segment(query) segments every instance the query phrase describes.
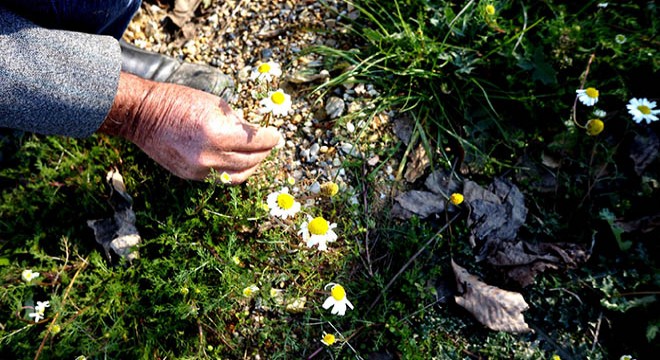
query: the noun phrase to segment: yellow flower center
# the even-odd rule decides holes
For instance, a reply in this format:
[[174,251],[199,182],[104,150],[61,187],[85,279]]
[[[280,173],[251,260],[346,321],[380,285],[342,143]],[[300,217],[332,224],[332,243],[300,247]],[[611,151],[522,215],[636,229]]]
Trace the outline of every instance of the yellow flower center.
[[495,7],[492,5],[487,5],[485,8],[486,13],[489,15],[494,15],[495,13]]
[[279,105],[283,104],[285,101],[285,97],[283,93],[281,92],[276,92],[271,95],[271,99],[274,104]]
[[228,173],[224,172],[223,172],[220,177],[220,179],[223,184],[227,184],[231,183],[231,177]]
[[642,114],[647,115],[651,114],[651,110],[648,106],[644,105],[639,105],[637,108]]
[[598,98],[599,94],[599,91],[596,89],[592,87],[590,87],[586,89],[585,92],[590,98]]
[[450,197],[450,202],[454,205],[458,205],[462,203],[464,199],[464,196],[461,194],[457,193],[453,193]]
[[586,126],[586,130],[589,135],[593,136],[597,135],[603,131],[604,127],[604,122],[599,119],[592,119],[587,122]]
[[277,203],[279,207],[285,210],[291,209],[294,203],[294,197],[291,195],[287,193],[282,193],[277,196]]
[[271,68],[270,64],[266,63],[264,63],[260,65],[257,70],[259,71],[257,72],[264,74],[264,73],[268,73],[271,69]]
[[[321,217],[317,217],[315,218],[309,222],[308,227],[308,229],[312,235],[322,235],[326,234],[329,228],[329,225],[327,221]],[[333,295],[334,293],[334,287],[333,289]],[[343,287],[342,290],[342,294],[343,292]]]
[[331,290],[331,294],[335,301],[340,301],[344,299],[346,295],[345,290],[342,285],[334,285]]
[[332,334],[325,334],[323,338],[323,342],[328,346],[334,344],[336,340],[335,336]]
[[321,186],[321,192],[325,195],[329,197],[331,197],[337,194],[339,190],[339,185],[333,182],[329,182],[322,185]]

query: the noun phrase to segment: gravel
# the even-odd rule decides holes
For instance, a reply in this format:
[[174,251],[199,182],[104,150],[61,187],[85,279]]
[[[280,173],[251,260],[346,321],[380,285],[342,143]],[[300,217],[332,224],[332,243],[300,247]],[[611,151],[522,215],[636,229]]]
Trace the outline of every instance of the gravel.
[[237,95],[232,107],[248,121],[258,125],[264,116],[259,113],[259,100],[265,93],[264,85],[249,80],[250,70],[264,61],[274,61],[282,66],[283,76],[270,85],[272,89],[279,87],[292,96],[294,112],[282,117],[271,118],[270,124],[279,128],[285,140],[274,158],[262,165],[275,173],[277,183],[284,184],[289,176],[293,176],[301,189],[313,192],[325,181],[336,181],[344,192],[355,195],[354,182],[343,168],[345,160],[369,159],[367,172],[377,167],[377,179],[394,180],[393,169],[400,167],[394,158],[383,165],[375,153],[391,146],[396,137],[390,134],[390,114],[382,113],[368,121],[359,117],[359,111],[367,106],[370,99],[378,96],[378,91],[371,84],[351,83],[333,89],[324,95],[313,94],[312,90],[330,78],[330,72],[321,56],[304,52],[309,46],[324,45],[346,50],[355,46],[355,40],[347,37],[348,26],[342,15],[354,19],[359,15],[351,5],[341,1],[327,1],[327,7],[317,1],[306,0],[292,1],[214,1],[205,9],[202,4],[191,21],[193,32],[173,29],[166,18],[168,8],[145,2],[125,33],[124,39],[141,48],[175,57],[184,61],[211,65],[234,77],[237,83]]

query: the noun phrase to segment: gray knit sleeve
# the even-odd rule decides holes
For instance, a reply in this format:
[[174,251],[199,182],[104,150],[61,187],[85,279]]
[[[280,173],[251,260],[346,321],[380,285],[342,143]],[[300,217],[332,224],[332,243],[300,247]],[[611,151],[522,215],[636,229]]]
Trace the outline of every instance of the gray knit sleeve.
[[61,30],[52,30],[41,27],[0,6],[0,126],[49,135],[63,135],[75,137],[87,137],[97,130],[109,112],[117,91],[121,65],[120,47],[117,40],[109,36],[94,35]]

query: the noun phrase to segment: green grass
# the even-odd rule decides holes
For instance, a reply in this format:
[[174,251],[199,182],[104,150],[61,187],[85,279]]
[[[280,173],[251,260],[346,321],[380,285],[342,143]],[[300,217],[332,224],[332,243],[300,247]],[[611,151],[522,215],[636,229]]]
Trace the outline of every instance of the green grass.
[[[523,234],[536,241],[597,242],[590,262],[568,272],[545,272],[529,288],[517,288],[487,264],[477,263],[467,242],[466,212],[453,221],[411,219],[405,223],[388,216],[392,200],[381,201],[379,187],[415,188],[417,184],[383,183],[377,171],[352,158],[343,165],[354,184],[334,197],[320,197],[302,212],[338,223],[339,240],[326,253],[305,247],[297,233],[302,214],[293,221],[274,220],[262,206],[268,194],[286,184],[269,170],[238,187],[189,182],[174,178],[130,144],[98,135],[84,140],[6,132],[0,147],[0,357],[21,359],[102,358],[170,359],[265,358],[378,358],[372,353],[387,353],[401,359],[458,358],[550,359],[555,353],[563,359],[617,359],[625,353],[644,359],[658,352],[656,334],[660,321],[655,305],[660,280],[657,274],[657,230],[622,233],[612,218],[637,219],[658,206],[658,160],[653,160],[640,177],[632,170],[629,148],[634,135],[658,132],[657,123],[642,127],[632,122],[624,107],[631,96],[658,100],[657,79],[657,11],[652,2],[645,8],[630,1],[598,8],[596,0],[573,5],[560,2],[469,1],[462,4],[416,0],[389,2],[365,0],[353,2],[360,13],[349,33],[365,46],[350,51],[316,47],[306,50],[322,55],[334,78],[308,95],[321,97],[347,81],[371,84],[380,92],[363,110],[339,120],[371,120],[382,111],[404,113],[415,121],[415,138],[432,154],[431,169],[456,169],[461,176],[486,184],[499,174],[512,178],[522,189],[529,212]],[[536,332],[519,335],[487,330],[453,301],[452,257],[490,284],[521,292],[530,306],[524,317]],[[140,259],[133,264],[109,263],[85,221],[111,216],[104,174],[113,167],[118,167],[133,198],[141,238]],[[576,92],[586,76],[586,86],[596,86],[602,93],[597,107],[607,111],[604,133],[590,137],[570,119]],[[329,294],[324,288],[329,282],[342,283],[356,308],[341,318],[320,307]],[[382,158],[405,160],[406,146],[388,137],[374,151]],[[49,299],[44,323],[30,323],[25,307]],[[549,193],[536,185],[547,171],[556,179]],[[24,268],[40,272],[40,277],[30,285],[20,279]],[[575,120],[582,126],[592,113],[578,103]],[[330,348],[320,342],[324,332],[336,334],[338,342]],[[242,290],[254,283],[260,290],[246,298]],[[542,166],[544,158],[562,162],[559,167]],[[495,5],[496,13],[488,16],[486,5]]]

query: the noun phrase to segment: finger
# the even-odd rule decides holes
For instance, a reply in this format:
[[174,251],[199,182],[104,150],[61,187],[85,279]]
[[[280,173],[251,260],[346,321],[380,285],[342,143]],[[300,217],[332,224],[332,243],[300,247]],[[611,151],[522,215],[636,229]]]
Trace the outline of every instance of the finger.
[[238,184],[242,183],[246,180],[258,169],[258,165],[255,166],[245,169],[238,171],[234,171],[228,170],[217,172],[219,171],[215,171],[215,180],[217,183],[224,182],[221,177],[224,172],[229,175],[231,180],[230,183],[233,184]]
[[258,165],[262,161],[270,154],[270,150],[258,151],[246,153],[242,152],[224,152],[219,154],[215,153],[209,153],[200,157],[199,162],[202,165],[207,168],[213,168],[222,171],[226,171],[239,172],[245,169],[251,168]]
[[226,151],[243,152],[249,152],[269,150],[278,144],[282,137],[279,131],[273,127],[262,127],[247,123],[234,114],[231,114],[210,124],[208,137],[212,144],[218,148]]

